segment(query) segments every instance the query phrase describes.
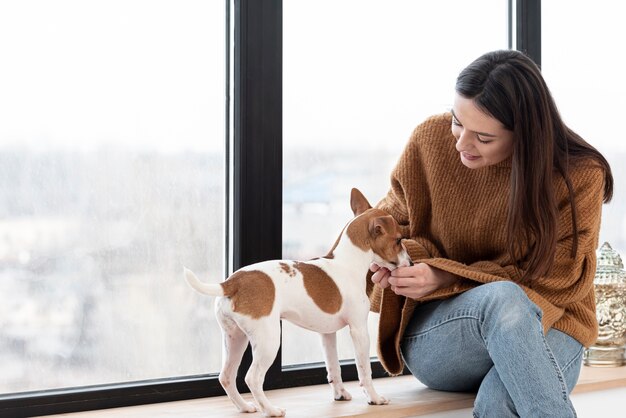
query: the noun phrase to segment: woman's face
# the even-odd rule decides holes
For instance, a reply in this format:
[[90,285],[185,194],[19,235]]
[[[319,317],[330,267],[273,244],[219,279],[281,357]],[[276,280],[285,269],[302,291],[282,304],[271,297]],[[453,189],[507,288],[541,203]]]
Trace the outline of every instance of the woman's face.
[[485,113],[477,107],[472,99],[468,99],[456,93],[452,113],[452,133],[456,139],[456,148],[464,165],[471,169],[482,168],[499,163],[510,157],[513,151],[513,132],[507,129],[495,118]]

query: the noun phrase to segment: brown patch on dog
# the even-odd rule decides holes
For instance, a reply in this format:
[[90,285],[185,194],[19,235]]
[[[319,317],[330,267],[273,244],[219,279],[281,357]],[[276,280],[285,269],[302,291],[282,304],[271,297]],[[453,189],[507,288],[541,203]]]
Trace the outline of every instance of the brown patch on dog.
[[280,262],[279,264],[282,272],[290,276],[290,277],[294,277],[296,276],[296,272],[292,269],[290,265],[284,262]]
[[373,220],[375,218],[383,216],[390,216],[383,211],[378,209],[369,209],[362,214],[356,217],[348,226],[346,233],[354,245],[365,251],[370,250],[373,238],[370,233],[370,224]]
[[346,233],[355,246],[365,251],[371,249],[384,259],[390,262],[397,262],[397,255],[401,249],[400,240],[402,236],[399,225],[392,216],[379,209],[369,209],[354,219],[348,226]]
[[257,319],[264,316],[268,316],[271,312],[274,304],[275,296],[275,286],[271,278],[267,274],[257,270],[241,271],[236,272],[221,284],[224,292],[224,296],[230,298],[233,311]]
[[294,267],[300,271],[303,277],[303,282],[307,293],[319,308],[324,312],[331,314],[335,314],[340,310],[342,303],[342,297],[336,284],[328,274],[324,270],[317,266],[310,264],[300,262],[296,262]]

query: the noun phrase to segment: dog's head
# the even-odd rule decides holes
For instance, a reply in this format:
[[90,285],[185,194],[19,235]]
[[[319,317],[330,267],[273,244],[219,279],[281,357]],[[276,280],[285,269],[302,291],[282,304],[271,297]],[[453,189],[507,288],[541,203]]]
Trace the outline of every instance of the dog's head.
[[382,210],[373,208],[361,192],[353,187],[351,194],[351,205],[355,218],[348,227],[346,233],[355,245],[364,250],[372,249],[374,257],[372,261],[381,266],[392,270],[398,267],[411,265],[410,257],[402,244],[402,236],[399,225],[394,218]]

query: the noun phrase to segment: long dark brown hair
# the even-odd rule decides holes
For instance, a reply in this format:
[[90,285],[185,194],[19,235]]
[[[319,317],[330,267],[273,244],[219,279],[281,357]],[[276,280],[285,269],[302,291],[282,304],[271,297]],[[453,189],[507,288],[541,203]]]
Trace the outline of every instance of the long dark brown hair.
[[[477,107],[498,120],[509,130],[513,132],[514,142],[507,223],[509,254],[519,270],[524,272],[524,279],[531,280],[546,274],[550,271],[556,253],[558,212],[553,180],[556,172],[562,176],[569,191],[574,239],[571,256],[576,257],[578,242],[577,213],[572,185],[569,176],[570,163],[591,159],[604,169],[604,203],[610,202],[613,192],[613,178],[609,164],[598,151],[565,125],[539,69],[532,60],[521,52],[510,50],[501,50],[487,53],[478,58],[462,71],[456,81],[456,92],[462,96],[473,100]],[[523,249],[527,244],[531,247],[526,255]]]

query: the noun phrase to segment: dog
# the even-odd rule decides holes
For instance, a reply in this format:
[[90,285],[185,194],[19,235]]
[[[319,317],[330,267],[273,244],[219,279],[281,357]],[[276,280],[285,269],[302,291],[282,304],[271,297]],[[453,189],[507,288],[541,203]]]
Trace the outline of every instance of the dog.
[[255,404],[246,402],[236,388],[236,374],[249,340],[252,347],[253,360],[245,377],[245,381],[264,416],[285,416],[285,410],[272,405],[263,392],[264,377],[279,350],[281,331],[280,320],[284,319],[321,334],[325,355],[328,381],[332,388],[335,400],[350,400],[351,396],[343,385],[336,347],[336,332],[348,324],[354,347],[359,380],[369,404],[382,405],[390,402],[375,391],[372,382],[369,358],[369,338],[367,324],[370,303],[366,290],[366,274],[372,262],[392,270],[397,267],[411,265],[411,260],[403,245],[399,226],[393,218],[382,210],[373,208],[359,190],[352,188],[350,203],[355,217],[345,226],[330,252],[323,257],[304,262],[284,260],[265,261],[241,268],[220,284],[206,284],[200,281],[193,272],[185,268],[184,275],[188,283],[199,293],[218,297],[215,306],[216,316],[222,330],[225,352],[225,357],[219,380],[226,393],[240,412],[257,412]]

